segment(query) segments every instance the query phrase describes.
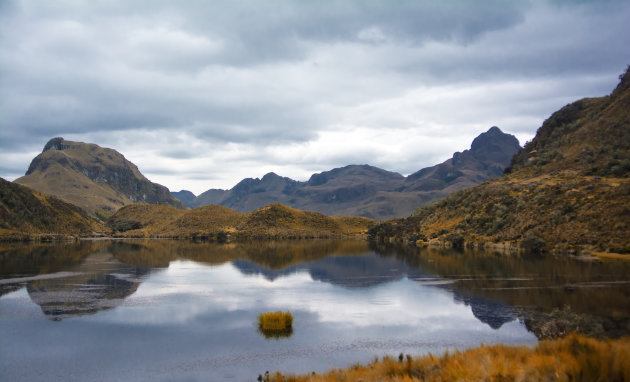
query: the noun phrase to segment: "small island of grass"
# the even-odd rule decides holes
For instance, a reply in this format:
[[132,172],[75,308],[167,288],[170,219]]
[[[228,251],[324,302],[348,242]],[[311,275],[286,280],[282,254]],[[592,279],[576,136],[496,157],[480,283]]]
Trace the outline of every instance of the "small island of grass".
[[276,338],[289,337],[293,331],[292,327],[293,317],[290,312],[275,311],[277,312],[268,312],[262,313],[258,316],[259,330],[266,338]]

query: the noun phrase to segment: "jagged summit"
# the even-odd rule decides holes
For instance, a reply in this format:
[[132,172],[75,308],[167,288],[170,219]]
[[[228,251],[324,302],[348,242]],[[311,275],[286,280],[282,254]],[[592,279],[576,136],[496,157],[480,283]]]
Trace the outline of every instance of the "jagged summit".
[[166,187],[151,182],[142,175],[135,164],[131,163],[121,154],[115,150],[88,143],[68,141],[57,136],[46,143],[41,154],[33,159],[25,175],[14,181],[43,193],[53,195],[82,208],[90,214],[106,216],[125,205],[134,203],[167,204],[180,208],[184,208],[183,204],[171,195]]
[[503,133],[500,128],[493,126],[486,132],[481,134],[473,140],[471,147],[471,151],[477,152],[485,150],[490,151],[511,152],[515,149],[520,149],[520,145],[518,139],[512,135]]
[[44,147],[43,152],[51,150],[63,150],[69,147],[68,145],[64,145],[65,140],[61,137],[55,137],[48,141]]
[[423,191],[449,189],[453,190],[465,188],[482,182],[494,177],[500,176],[511,159],[520,149],[518,139],[512,135],[503,133],[498,127],[494,126],[487,131],[481,134],[473,140],[470,150],[454,153],[452,158],[438,165],[426,168],[408,176],[406,180],[406,189],[410,191]]
[[495,247],[538,252],[548,250],[563,253],[613,253],[617,256],[630,256],[629,206],[630,200],[630,67],[620,78],[620,83],[609,96],[578,100],[553,113],[538,130],[535,137],[514,157],[510,166],[502,177],[452,194],[430,205],[419,207],[410,218],[393,220],[374,228],[370,234],[375,239],[425,242],[432,241],[445,245],[479,247]]

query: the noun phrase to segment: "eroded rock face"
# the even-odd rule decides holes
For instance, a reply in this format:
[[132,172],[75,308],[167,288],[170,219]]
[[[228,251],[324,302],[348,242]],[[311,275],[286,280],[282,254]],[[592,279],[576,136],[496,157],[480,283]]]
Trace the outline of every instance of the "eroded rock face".
[[183,204],[170,194],[169,190],[165,187],[150,181],[141,174],[136,165],[127,160],[123,155],[113,149],[103,148],[95,144],[67,141],[59,136],[50,140],[44,147],[43,152],[33,159],[25,176],[15,181],[44,193],[57,196],[84,209],[92,215],[97,210],[113,212],[122,206],[133,203],[166,204],[179,208],[184,208]]

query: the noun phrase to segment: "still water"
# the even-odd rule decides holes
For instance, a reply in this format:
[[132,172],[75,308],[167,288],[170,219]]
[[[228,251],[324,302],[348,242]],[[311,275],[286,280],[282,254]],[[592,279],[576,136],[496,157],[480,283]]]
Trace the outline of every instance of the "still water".
[[[542,257],[529,257],[400,248],[369,248],[366,242],[324,241],[274,242],[223,245],[177,241],[148,240],[144,241],[92,241],[55,245],[6,245],[0,249],[0,380],[15,381],[86,381],[223,380],[252,381],[267,370],[300,373],[318,372],[372,360],[375,356],[435,353],[493,343],[533,345],[538,340],[531,328],[556,309],[570,310],[572,314],[588,318],[601,333],[613,335],[630,334],[630,265],[621,262],[599,263]],[[267,338],[258,331],[256,319],[261,312],[290,310],[294,317],[293,334],[282,338]]]

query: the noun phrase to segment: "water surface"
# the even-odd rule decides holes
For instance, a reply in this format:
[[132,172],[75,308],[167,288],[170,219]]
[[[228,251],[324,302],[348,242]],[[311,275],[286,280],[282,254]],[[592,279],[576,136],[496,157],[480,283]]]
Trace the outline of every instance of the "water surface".
[[[347,366],[385,355],[439,353],[449,349],[463,349],[484,343],[535,344],[537,338],[528,328],[528,312],[548,312],[566,306],[576,306],[577,313],[604,317],[610,331],[623,331],[628,325],[629,310],[628,267],[625,263],[588,263],[550,258],[532,258],[393,248],[368,248],[367,243],[331,241],[250,243],[237,245],[152,240],[148,241],[91,241],[59,245],[16,245],[0,252],[0,369],[3,380],[21,381],[148,380],[253,380],[265,370],[303,373]],[[287,338],[267,339],[257,330],[256,316],[263,311],[290,310],[294,316],[293,334]]]

